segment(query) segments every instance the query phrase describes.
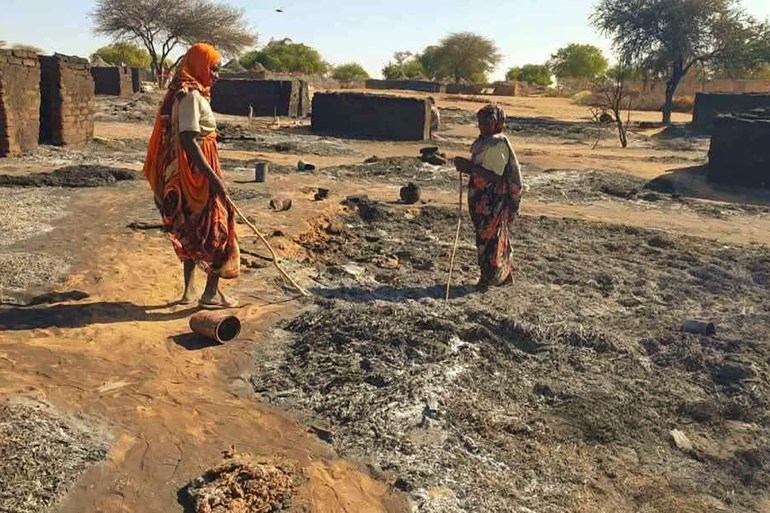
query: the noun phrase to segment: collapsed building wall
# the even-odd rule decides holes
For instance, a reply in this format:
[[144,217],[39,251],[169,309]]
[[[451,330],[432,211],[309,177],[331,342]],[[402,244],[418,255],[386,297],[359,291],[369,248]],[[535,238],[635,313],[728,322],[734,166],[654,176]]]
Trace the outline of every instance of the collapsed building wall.
[[151,81],[150,71],[142,68],[134,67],[130,69],[132,83],[132,87],[133,93],[137,93],[141,91],[141,83]]
[[430,102],[426,99],[406,98],[360,93],[334,92],[336,93],[315,93],[312,102],[312,130],[316,132],[388,140],[426,140],[430,138]]
[[718,116],[713,122],[713,126],[707,175],[710,181],[726,184],[770,188],[770,109],[753,111],[749,113]]
[[18,50],[0,50],[0,156],[9,156],[33,151],[38,147],[39,131],[40,101],[40,66],[37,55],[33,52]]
[[696,129],[708,134],[714,129],[714,121],[719,114],[745,113],[758,108],[770,108],[770,93],[697,93],[695,100],[692,124]]
[[94,83],[91,75],[89,62],[85,59],[57,54],[53,56],[39,56],[41,72],[40,87],[40,142],[57,145],[81,145],[93,139],[94,127]]
[[407,90],[431,93],[440,93],[446,90],[443,84],[436,82],[417,80],[385,80],[372,79],[364,81],[366,89],[381,90]]
[[309,103],[309,97],[308,86],[306,82],[297,80],[260,80],[238,79],[219,79],[213,88],[211,102],[213,110],[217,113],[243,116],[248,115],[250,105],[254,116],[277,116],[304,117],[308,115]]
[[115,67],[95,67],[91,68],[92,77],[94,81],[95,95],[125,96],[131,96],[134,92],[131,69],[124,66],[117,66]]

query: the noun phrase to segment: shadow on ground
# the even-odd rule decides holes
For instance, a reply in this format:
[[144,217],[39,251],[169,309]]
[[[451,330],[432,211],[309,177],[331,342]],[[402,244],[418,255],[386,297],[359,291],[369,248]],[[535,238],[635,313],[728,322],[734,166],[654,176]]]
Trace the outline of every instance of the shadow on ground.
[[198,308],[192,308],[169,312],[157,312],[167,309],[170,305],[141,306],[128,302],[95,302],[91,303],[58,305],[43,307],[28,307],[0,308],[0,329],[9,330],[20,330],[50,328],[76,328],[83,327],[93,324],[106,324],[135,321],[150,321],[154,322],[183,319],[195,312]]
[[672,169],[668,172],[650,181],[645,188],[668,194],[677,194],[685,197],[732,203],[740,203],[770,206],[770,190],[714,183],[707,179],[708,165],[700,165]]

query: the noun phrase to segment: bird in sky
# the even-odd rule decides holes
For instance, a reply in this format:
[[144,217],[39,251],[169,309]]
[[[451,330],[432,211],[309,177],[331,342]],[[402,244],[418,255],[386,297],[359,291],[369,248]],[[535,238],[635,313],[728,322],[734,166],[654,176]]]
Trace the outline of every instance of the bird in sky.
[[284,11],[281,9],[275,9],[275,11],[279,13],[283,13]]

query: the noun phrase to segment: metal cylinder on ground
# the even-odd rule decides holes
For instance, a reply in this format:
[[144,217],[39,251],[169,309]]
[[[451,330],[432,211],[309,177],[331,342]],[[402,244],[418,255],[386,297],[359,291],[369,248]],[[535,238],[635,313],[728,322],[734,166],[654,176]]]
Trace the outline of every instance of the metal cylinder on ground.
[[684,332],[697,334],[708,335],[710,336],[716,333],[715,325],[711,322],[696,320],[687,320],[684,324],[682,329]]
[[255,165],[255,182],[265,183],[269,168],[269,162],[257,162]]
[[204,337],[223,343],[234,339],[240,334],[241,328],[241,323],[237,317],[226,312],[216,311],[203,311],[195,314],[190,318],[189,325],[192,331],[198,335]]

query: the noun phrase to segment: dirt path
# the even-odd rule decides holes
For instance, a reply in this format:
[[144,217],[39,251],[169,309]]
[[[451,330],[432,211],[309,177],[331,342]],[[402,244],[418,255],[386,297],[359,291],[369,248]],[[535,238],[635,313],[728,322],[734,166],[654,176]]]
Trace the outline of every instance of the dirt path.
[[[0,395],[25,395],[44,399],[71,412],[79,412],[105,422],[113,441],[108,462],[93,469],[81,480],[60,511],[131,511],[164,512],[177,510],[177,491],[181,486],[221,460],[221,453],[233,444],[238,451],[285,456],[300,463],[310,480],[294,503],[314,511],[400,511],[402,505],[385,484],[375,482],[348,463],[337,461],[330,449],[293,420],[254,399],[246,379],[264,334],[276,320],[292,314],[295,304],[268,305],[258,300],[238,311],[245,324],[242,338],[225,346],[201,347],[197,339],[185,335],[191,309],[165,306],[180,293],[178,265],[161,235],[126,232],[127,199],[126,194],[101,191],[79,201],[100,203],[100,220],[108,229],[94,232],[84,229],[84,248],[99,247],[99,253],[80,254],[88,268],[69,277],[61,291],[85,290],[90,297],[77,303],[63,303],[32,309],[0,310],[5,329],[0,334]],[[138,187],[128,196],[139,201],[146,191]],[[73,208],[87,224],[82,203]]]

